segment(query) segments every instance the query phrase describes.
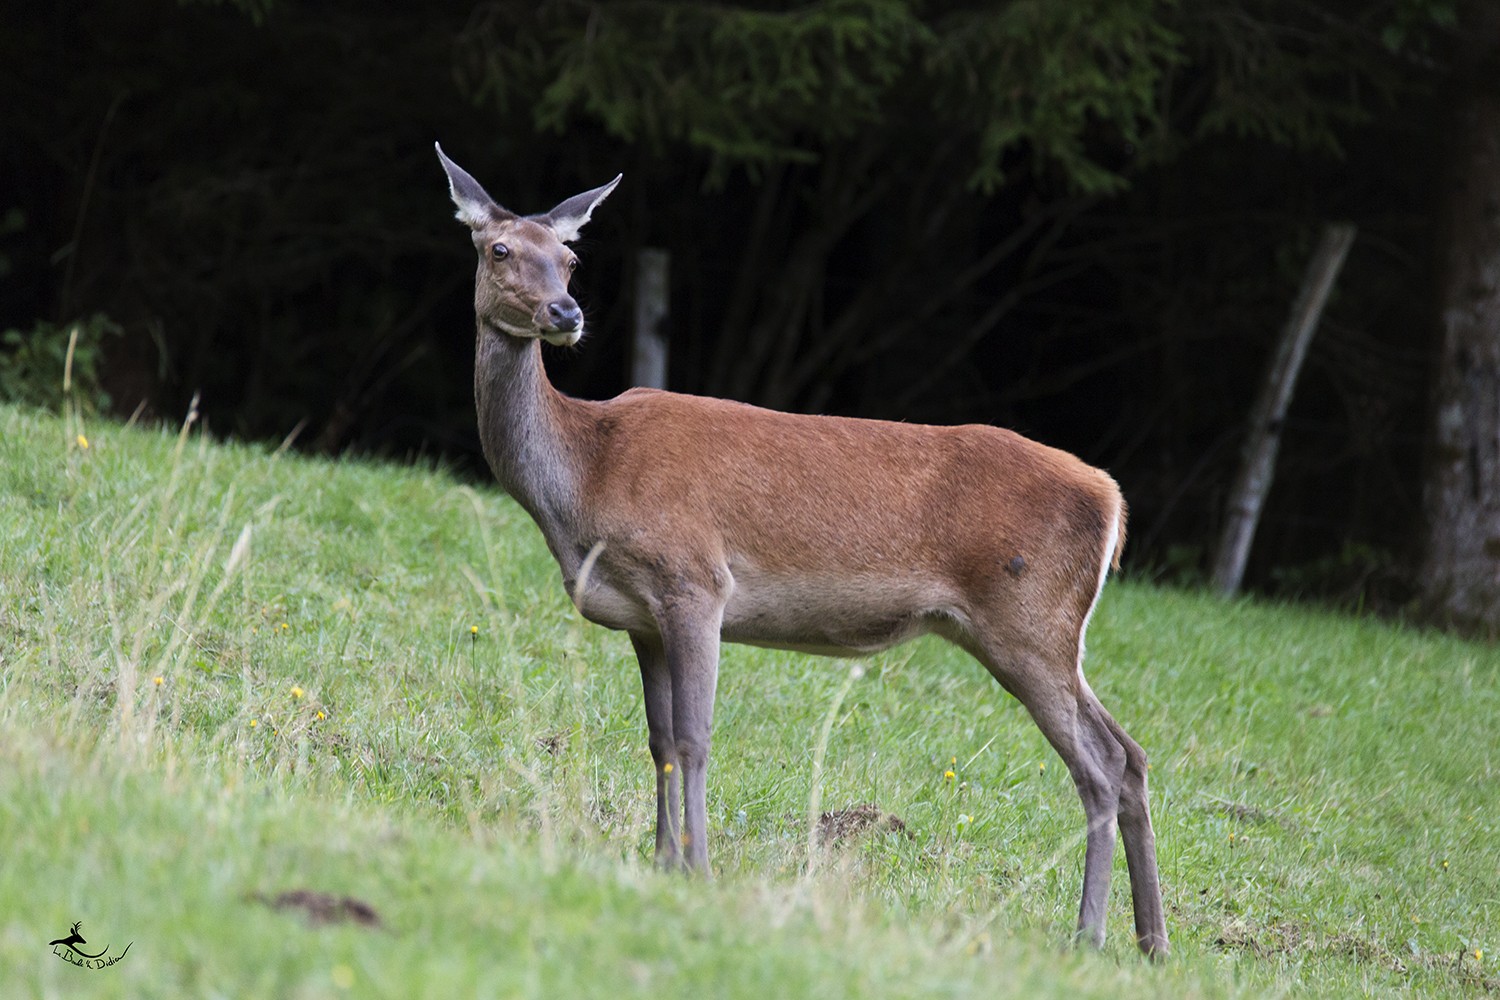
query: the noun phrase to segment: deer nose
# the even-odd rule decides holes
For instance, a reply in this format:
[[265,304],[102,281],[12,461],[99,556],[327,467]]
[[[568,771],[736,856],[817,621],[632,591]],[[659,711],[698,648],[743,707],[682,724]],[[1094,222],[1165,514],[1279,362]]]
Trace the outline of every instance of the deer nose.
[[561,300],[550,303],[546,308],[548,320],[554,329],[561,331],[572,331],[578,329],[582,324],[583,318],[581,310],[576,303],[570,300]]

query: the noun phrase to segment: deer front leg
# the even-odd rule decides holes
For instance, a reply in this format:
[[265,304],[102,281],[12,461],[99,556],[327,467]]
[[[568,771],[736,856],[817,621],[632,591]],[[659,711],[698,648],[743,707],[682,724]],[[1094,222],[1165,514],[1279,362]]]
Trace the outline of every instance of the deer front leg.
[[661,623],[663,646],[671,679],[671,730],[674,741],[675,757],[680,766],[684,806],[684,824],[681,838],[687,869],[709,875],[706,816],[706,784],[718,664],[721,611],[704,608],[684,613],[680,611]]
[[681,769],[673,736],[672,681],[664,648],[657,637],[631,634],[632,640],[641,670],[649,746],[655,769],[657,814],[654,860],[660,868],[677,868],[681,863],[680,832],[680,789]]

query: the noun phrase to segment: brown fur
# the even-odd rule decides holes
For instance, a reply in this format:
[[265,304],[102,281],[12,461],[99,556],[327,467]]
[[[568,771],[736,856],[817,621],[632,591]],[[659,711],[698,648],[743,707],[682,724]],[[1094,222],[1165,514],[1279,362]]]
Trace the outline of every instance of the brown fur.
[[[689,587],[728,599],[743,570],[771,579],[811,578],[832,589],[853,580],[865,591],[865,604],[847,609],[851,636],[880,623],[861,620],[883,592],[906,613],[971,622],[991,608],[1015,609],[1005,625],[1018,639],[1042,631],[1057,652],[1070,651],[1094,598],[1109,526],[1123,520],[1123,501],[1112,479],[1074,457],[995,427],[938,427],[774,412],[728,401],[637,389],[608,402],[590,403],[555,396],[551,402],[573,439],[587,442],[577,456],[581,492],[590,498],[579,525],[588,538],[605,544],[595,569],[600,580],[649,595]],[[909,610],[905,596],[918,586],[928,597],[927,605]],[[784,645],[830,647],[810,637],[788,636]],[[1016,556],[1024,558],[1028,572],[1018,576],[1007,569]],[[864,652],[872,643],[852,643],[846,652]],[[774,461],[747,461],[746,455],[774,455]],[[599,623],[628,628],[628,622],[603,619]]]

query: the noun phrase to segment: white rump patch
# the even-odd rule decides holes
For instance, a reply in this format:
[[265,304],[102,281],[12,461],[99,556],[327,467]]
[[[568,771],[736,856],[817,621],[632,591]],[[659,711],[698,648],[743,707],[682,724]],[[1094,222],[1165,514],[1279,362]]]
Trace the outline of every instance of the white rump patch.
[[1088,626],[1101,594],[1111,567],[1114,553],[1119,542],[1119,509],[1111,511],[1110,525],[1101,557],[1101,563],[1094,596],[1080,628],[1077,646],[1077,671],[1080,682],[1087,688],[1087,684],[1083,674],[1083,664],[1085,653],[1085,637]]

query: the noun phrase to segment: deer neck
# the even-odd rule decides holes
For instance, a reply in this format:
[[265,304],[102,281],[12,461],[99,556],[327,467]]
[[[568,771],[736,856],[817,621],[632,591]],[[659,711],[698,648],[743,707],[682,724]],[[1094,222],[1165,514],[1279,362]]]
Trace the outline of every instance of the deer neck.
[[580,423],[587,418],[580,403],[561,394],[547,381],[538,340],[515,338],[479,321],[476,338],[475,393],[480,436],[484,454],[498,482],[537,522],[553,554],[567,575],[579,562],[579,438]]

